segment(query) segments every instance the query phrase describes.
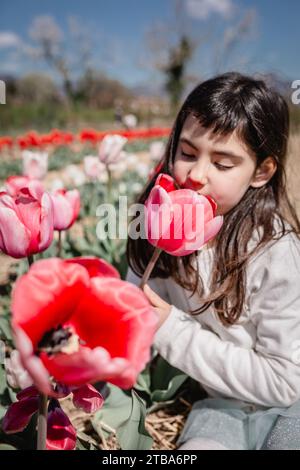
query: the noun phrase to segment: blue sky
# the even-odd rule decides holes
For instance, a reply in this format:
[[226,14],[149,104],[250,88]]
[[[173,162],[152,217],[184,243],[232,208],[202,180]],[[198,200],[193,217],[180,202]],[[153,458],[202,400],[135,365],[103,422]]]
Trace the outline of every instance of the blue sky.
[[[44,15],[51,15],[63,33],[71,60],[76,59],[76,50],[67,36],[68,18],[72,16],[87,30],[92,42],[93,66],[122,81],[131,86],[150,83],[159,84],[161,76],[151,64],[155,60],[146,45],[146,33],[156,22],[170,27],[175,24],[175,0],[50,0],[1,0],[0,15],[0,73],[10,72],[19,75],[33,71],[49,71],[42,62],[32,60],[23,52],[24,46],[32,47],[33,43],[28,34],[34,18]],[[189,68],[189,75],[196,78],[209,76],[217,71],[236,69],[246,72],[273,72],[288,80],[300,79],[299,57],[300,53],[300,2],[296,0],[252,0],[181,0],[182,12],[182,21],[177,20],[177,27],[192,34],[197,44],[203,40],[203,45],[195,50],[194,56]],[[219,56],[223,56],[224,33],[233,30],[251,8],[252,14],[252,25],[248,34],[235,48],[224,63],[220,63],[220,67],[216,69],[216,55],[219,47]],[[155,59],[164,51],[160,48]],[[172,41],[172,35],[168,35],[168,41]]]

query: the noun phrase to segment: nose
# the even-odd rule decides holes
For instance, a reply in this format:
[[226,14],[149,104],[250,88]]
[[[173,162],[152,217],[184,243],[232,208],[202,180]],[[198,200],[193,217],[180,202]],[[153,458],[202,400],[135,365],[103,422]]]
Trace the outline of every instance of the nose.
[[208,182],[208,171],[209,163],[204,161],[198,161],[198,162],[194,164],[189,173],[189,179],[195,189],[199,189],[199,187],[205,186]]

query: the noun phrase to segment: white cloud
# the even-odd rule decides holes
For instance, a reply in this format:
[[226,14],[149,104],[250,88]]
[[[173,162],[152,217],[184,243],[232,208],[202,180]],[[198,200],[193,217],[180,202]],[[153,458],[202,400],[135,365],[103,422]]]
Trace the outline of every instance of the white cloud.
[[19,45],[20,43],[20,37],[13,32],[9,31],[0,31],[0,48],[4,48],[15,47]]
[[208,18],[211,14],[217,14],[225,18],[231,17],[234,9],[234,5],[232,0],[186,0],[186,10],[188,15],[196,19],[204,20]]

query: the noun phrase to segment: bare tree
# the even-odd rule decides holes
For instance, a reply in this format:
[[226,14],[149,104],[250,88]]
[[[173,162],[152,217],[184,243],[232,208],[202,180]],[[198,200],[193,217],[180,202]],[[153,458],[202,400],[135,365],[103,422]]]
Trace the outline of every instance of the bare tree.
[[[240,21],[234,23],[224,30],[223,38],[215,45],[215,51],[213,69],[215,73],[219,73],[222,69],[224,70],[229,61],[232,57],[234,52],[243,41],[250,38],[254,31],[255,24],[256,20],[256,12],[254,9],[250,9],[245,12]],[[245,66],[245,64],[249,58],[243,56],[243,62]]]
[[29,31],[29,35],[33,42],[33,46],[26,48],[32,58],[39,60],[43,60],[54,70],[58,73],[62,80],[63,88],[66,98],[70,101],[74,100],[76,93],[75,81],[77,76],[90,74],[92,67],[92,42],[88,30],[82,26],[76,18],[70,17],[68,21],[68,29],[65,35],[55,20],[52,16],[39,16],[34,19]]

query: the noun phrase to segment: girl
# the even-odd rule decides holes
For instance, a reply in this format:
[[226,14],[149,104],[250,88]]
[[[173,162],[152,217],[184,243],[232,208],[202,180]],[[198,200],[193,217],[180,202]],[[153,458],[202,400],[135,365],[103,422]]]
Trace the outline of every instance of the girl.
[[[287,195],[284,166],[286,158],[289,123],[288,108],[283,98],[261,81],[235,73],[227,73],[200,84],[189,95],[180,110],[174,125],[160,172],[172,175],[181,187],[192,189],[203,195],[212,197],[218,204],[217,215],[224,215],[224,224],[214,240],[198,252],[181,258],[162,253],[144,290],[160,318],[154,345],[156,350],[172,365],[180,369],[200,383],[207,393],[208,398],[195,402],[179,441],[183,449],[229,449],[294,448],[300,444],[300,238],[300,223]],[[138,284],[154,250],[147,240],[128,240],[129,281]],[[144,204],[156,178],[155,174],[138,201]]]

